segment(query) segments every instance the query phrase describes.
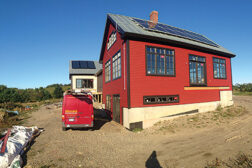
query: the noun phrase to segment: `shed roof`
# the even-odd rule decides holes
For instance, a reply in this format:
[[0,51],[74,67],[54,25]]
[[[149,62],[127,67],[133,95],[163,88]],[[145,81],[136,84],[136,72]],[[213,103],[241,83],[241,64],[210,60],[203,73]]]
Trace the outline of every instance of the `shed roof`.
[[127,39],[128,38],[139,38],[158,41],[162,42],[166,42],[170,44],[173,44],[187,47],[213,53],[229,57],[233,57],[236,55],[234,54],[223,47],[219,45],[215,46],[210,45],[197,41],[181,37],[175,36],[170,34],[147,30],[137,24],[134,20],[139,18],[130,17],[121,15],[113,14],[107,14],[107,18],[106,25],[104,33],[103,41],[100,58],[100,61],[102,61],[102,54],[105,48],[106,42],[106,37],[108,30],[108,22],[111,22],[117,29],[121,34],[123,38]]
[[83,69],[77,68],[73,68],[72,63],[74,61],[85,61],[83,60],[70,60],[69,65],[69,75],[95,75],[98,71],[102,69],[102,64],[101,64],[97,61],[93,61],[95,66],[95,69],[89,69],[85,68],[87,69],[81,68]]

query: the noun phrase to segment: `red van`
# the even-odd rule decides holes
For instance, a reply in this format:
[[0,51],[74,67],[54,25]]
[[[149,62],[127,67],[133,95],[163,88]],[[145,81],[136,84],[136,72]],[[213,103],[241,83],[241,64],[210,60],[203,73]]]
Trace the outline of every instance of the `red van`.
[[67,92],[64,96],[63,100],[62,109],[62,130],[64,131],[68,128],[74,128],[89,127],[93,127],[94,120],[93,105],[92,97],[91,95],[84,92],[77,93],[73,92]]

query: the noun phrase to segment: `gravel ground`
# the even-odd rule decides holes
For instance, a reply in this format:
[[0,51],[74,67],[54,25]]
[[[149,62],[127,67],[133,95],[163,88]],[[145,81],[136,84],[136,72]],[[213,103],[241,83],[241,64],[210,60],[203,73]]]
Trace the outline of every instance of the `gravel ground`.
[[[66,168],[75,167],[135,167],[204,167],[206,163],[213,160],[217,157],[224,160],[234,156],[240,151],[245,153],[252,154],[252,97],[246,96],[234,96],[235,104],[235,108],[238,112],[230,116],[216,116],[216,113],[212,112],[186,116],[181,117],[160,123],[148,129],[138,132],[131,132],[115,122],[100,118],[101,115],[96,115],[96,125],[94,129],[71,130],[65,131],[61,131],[61,109],[54,105],[43,106],[37,111],[32,113],[31,117],[25,125],[30,126],[35,125],[45,130],[35,141],[26,155],[25,167],[68,167]],[[246,106],[247,112],[242,112],[243,108],[238,105]]]

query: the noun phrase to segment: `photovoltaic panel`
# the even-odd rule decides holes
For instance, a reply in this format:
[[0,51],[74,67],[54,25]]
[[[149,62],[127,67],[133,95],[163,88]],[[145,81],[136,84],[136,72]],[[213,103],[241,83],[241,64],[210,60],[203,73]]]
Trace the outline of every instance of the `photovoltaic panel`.
[[79,61],[72,61],[72,68],[75,69],[79,69],[80,67]]
[[95,69],[95,65],[93,61],[72,61],[72,68],[75,69]]
[[153,27],[149,26],[149,21],[138,19],[134,18],[133,20],[142,27],[146,29],[151,31],[155,31],[164,33],[180,37],[196,41],[213,46],[218,47],[218,45],[205,37],[205,36],[189,31],[174,27],[160,23],[158,23],[154,26]]
[[80,65],[80,68],[83,69],[87,69],[88,68],[87,61],[79,61]]
[[95,69],[95,66],[93,61],[87,61],[87,65],[88,69]]

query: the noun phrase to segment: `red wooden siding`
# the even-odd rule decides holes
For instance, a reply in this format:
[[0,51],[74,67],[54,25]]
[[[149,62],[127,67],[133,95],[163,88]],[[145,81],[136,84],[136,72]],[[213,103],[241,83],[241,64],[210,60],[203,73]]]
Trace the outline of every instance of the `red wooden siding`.
[[[137,41],[130,41],[130,91],[131,107],[157,106],[166,105],[168,104],[163,104],[143,105],[143,96],[152,95],[172,95],[179,94],[180,102],[175,104],[184,104],[205,102],[216,101],[220,100],[219,90],[184,90],[184,86],[190,86],[189,81],[189,54],[192,54],[206,57],[206,63],[207,85],[208,87],[215,86],[221,86],[230,87],[229,91],[232,90],[231,71],[230,62],[230,58],[222,57],[211,54],[196,51],[182,48],[169,46]],[[145,60],[146,56],[145,53],[146,45],[159,47],[173,49],[175,50],[175,68],[176,76],[174,77],[150,76],[146,76],[146,67]],[[213,56],[222,58],[226,60],[226,69],[227,79],[213,79]]]
[[[105,46],[105,50],[103,60],[103,103],[106,104],[106,95],[110,95],[111,97],[111,111],[113,111],[113,95],[115,94],[119,94],[120,96],[120,100],[121,124],[122,122],[122,108],[127,106],[128,101],[127,100],[127,65],[125,61],[126,60],[127,62],[126,53],[126,41],[124,44],[124,40],[122,40],[120,35],[117,31],[116,39],[115,43],[111,46],[109,50],[107,50],[107,46]],[[113,80],[113,73],[112,58],[120,49],[121,51],[121,77],[115,80]],[[111,64],[111,79],[109,82],[105,83],[105,64],[110,58]],[[111,24],[110,23],[109,30],[107,36],[106,41],[108,41],[108,38],[113,31],[115,31],[115,27]]]

